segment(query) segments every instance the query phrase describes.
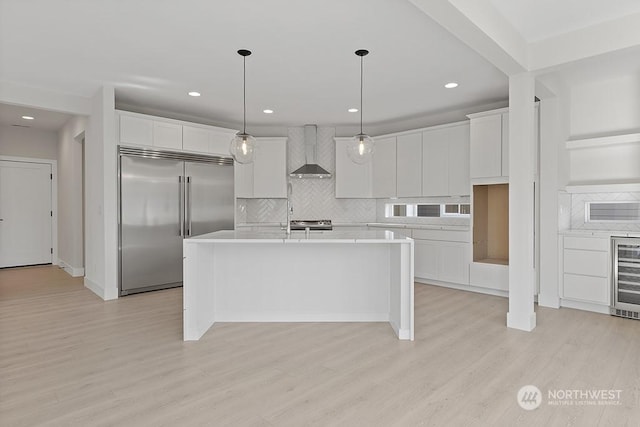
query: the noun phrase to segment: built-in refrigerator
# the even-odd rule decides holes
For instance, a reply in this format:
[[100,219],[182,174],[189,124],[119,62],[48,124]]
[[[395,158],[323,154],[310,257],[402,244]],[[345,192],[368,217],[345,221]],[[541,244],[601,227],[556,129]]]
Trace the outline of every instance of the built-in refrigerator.
[[234,185],[233,162],[232,158],[160,151],[120,146],[119,151],[119,288],[121,296],[142,292],[181,286],[183,270],[182,241],[186,238],[215,231],[234,228]]

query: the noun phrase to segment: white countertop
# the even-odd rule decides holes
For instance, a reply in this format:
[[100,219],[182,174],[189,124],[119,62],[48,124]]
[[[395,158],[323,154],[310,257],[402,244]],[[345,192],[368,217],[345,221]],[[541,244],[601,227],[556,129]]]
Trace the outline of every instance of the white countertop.
[[568,236],[585,237],[599,237],[603,238],[618,237],[640,237],[640,232],[621,231],[609,230],[577,230],[574,229],[570,230],[563,230],[559,231],[560,235]]
[[[338,229],[344,227],[363,227],[382,228],[393,229],[393,228],[408,229],[444,230],[453,231],[469,231],[470,227],[467,225],[448,225],[426,224],[398,223],[373,222],[367,223],[338,223],[334,222],[333,225],[334,229]],[[245,228],[270,228],[281,227],[281,223],[241,223],[236,225],[240,229]]]
[[292,231],[289,236],[283,231],[279,230],[275,231],[271,230],[224,230],[185,239],[185,243],[192,242],[196,243],[209,242],[263,243],[398,243],[411,242],[412,239],[401,234],[386,230],[375,230],[343,231],[339,230],[325,231],[311,231],[308,235],[303,231]]

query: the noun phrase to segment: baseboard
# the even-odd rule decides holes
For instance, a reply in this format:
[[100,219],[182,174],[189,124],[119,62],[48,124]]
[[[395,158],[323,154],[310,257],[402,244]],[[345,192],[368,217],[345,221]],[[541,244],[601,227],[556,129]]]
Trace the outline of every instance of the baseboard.
[[78,267],[74,267],[62,260],[58,260],[58,265],[68,274],[73,277],[80,277],[84,276],[84,268]]
[[104,300],[105,298],[104,293],[105,295],[104,290],[101,286],[94,282],[89,279],[85,276],[84,279],[84,286],[90,290],[102,299]]
[[592,303],[569,300],[565,299],[560,299],[560,306],[563,307],[588,311],[610,315],[610,308],[608,305],[604,305]]
[[464,285],[438,281],[415,278],[416,283],[428,285],[432,285],[454,289],[478,293],[502,297],[508,297],[508,292],[506,291],[473,286],[469,285]]

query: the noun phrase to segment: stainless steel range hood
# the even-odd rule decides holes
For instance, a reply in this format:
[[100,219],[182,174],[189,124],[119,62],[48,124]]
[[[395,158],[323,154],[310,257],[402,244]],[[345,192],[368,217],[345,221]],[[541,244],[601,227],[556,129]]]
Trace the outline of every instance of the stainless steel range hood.
[[317,125],[305,125],[304,128],[305,160],[305,164],[288,175],[292,178],[309,178],[320,179],[331,178],[331,173],[327,171],[316,163],[317,151]]

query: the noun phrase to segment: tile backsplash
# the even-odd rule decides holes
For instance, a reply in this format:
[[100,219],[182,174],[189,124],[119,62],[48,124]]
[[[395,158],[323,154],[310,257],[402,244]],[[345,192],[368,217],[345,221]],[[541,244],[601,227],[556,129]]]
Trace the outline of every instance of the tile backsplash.
[[614,201],[640,201],[640,192],[609,192],[607,193],[577,193],[571,194],[571,228],[578,230],[592,230],[623,231],[636,232],[640,231],[640,223],[636,222],[585,222],[585,202],[591,202]]

